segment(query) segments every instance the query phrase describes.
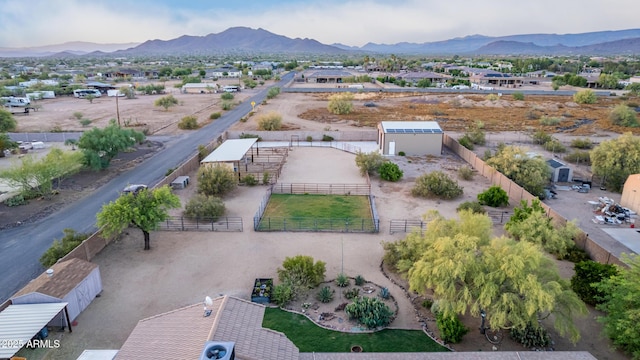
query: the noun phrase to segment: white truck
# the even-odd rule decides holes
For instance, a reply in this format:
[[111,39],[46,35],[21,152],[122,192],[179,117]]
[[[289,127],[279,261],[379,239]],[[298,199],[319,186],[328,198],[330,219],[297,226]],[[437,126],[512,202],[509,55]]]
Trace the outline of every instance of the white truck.
[[29,113],[31,101],[28,97],[17,97],[11,96],[9,97],[4,97],[0,98],[0,102],[1,102],[5,109],[12,113]]

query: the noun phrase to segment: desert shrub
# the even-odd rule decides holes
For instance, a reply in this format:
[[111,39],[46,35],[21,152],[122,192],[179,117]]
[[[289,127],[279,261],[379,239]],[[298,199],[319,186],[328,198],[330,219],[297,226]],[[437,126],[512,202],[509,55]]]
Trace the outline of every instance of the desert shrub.
[[385,287],[384,287],[380,289],[380,291],[379,296],[383,299],[389,299],[391,295],[389,289]]
[[261,115],[257,120],[258,126],[258,130],[273,131],[280,130],[282,126],[282,116],[275,112],[271,112],[266,114]]
[[387,181],[395,182],[401,179],[403,175],[403,171],[402,171],[397,164],[390,162],[385,162],[379,167],[378,172],[381,178]]
[[594,287],[593,285],[598,283],[613,276],[618,275],[619,271],[613,264],[603,264],[590,260],[575,263],[574,268],[575,272],[571,279],[571,289],[586,303],[594,306],[603,302],[606,295],[602,289]]
[[445,317],[442,312],[438,312],[436,316],[436,324],[440,332],[441,339],[448,343],[457,343],[462,340],[463,336],[469,331],[459,319],[456,315]]
[[457,173],[459,178],[465,180],[472,180],[473,178],[474,173],[472,168],[466,165],[459,168]]
[[271,300],[276,304],[281,307],[285,306],[295,298],[293,288],[291,284],[285,283],[274,286]]
[[525,97],[524,93],[520,92],[514,92],[512,95],[513,99],[521,101],[525,99]]
[[579,263],[579,262],[591,260],[589,254],[584,250],[577,247],[575,243],[568,247],[567,252],[564,256],[563,259],[574,263]]
[[353,94],[349,93],[341,93],[339,94],[334,94],[329,97],[328,110],[332,113],[338,115],[350,114],[353,109]]
[[4,204],[9,207],[13,207],[27,204],[28,202],[25,198],[23,194],[19,194],[4,200]]
[[267,93],[267,99],[272,99],[276,97],[280,92],[280,88],[278,87],[273,87],[269,89]]
[[433,301],[434,300],[426,298],[421,304],[425,309],[431,309],[433,305]]
[[343,291],[343,295],[344,295],[346,299],[351,300],[359,296],[360,289],[358,288],[351,288]]
[[596,95],[593,91],[589,89],[585,89],[578,92],[573,95],[573,99],[575,103],[582,104],[592,104],[596,103],[597,99]]
[[213,166],[204,166],[199,169],[197,173],[198,185],[198,193],[211,196],[221,196],[233,190],[237,185],[236,177],[233,170],[228,166],[218,163]]
[[225,92],[221,94],[221,99],[224,100],[232,100],[234,99],[234,95],[232,93],[228,92]]
[[571,153],[564,156],[563,159],[568,162],[573,163],[589,165],[591,164],[590,156],[590,152],[588,151],[575,151]]
[[166,171],[164,176],[166,177],[168,176],[175,171],[175,168],[168,168],[167,171]]
[[540,118],[540,115],[537,110],[533,109],[534,110],[529,110],[525,113],[525,117],[529,120],[536,120]]
[[484,205],[492,207],[496,207],[505,206],[509,204],[509,197],[506,191],[499,186],[495,185],[483,192],[478,194],[477,197],[479,204]]
[[88,119],[83,119],[79,120],[80,124],[84,127],[86,127],[92,123],[92,120]]
[[79,111],[75,112],[74,111],[73,115],[77,120],[81,120],[84,116],[82,112],[77,112]]
[[340,273],[335,280],[337,286],[341,287],[345,287],[349,286],[350,282],[349,278],[343,273]]
[[592,148],[594,144],[593,143],[590,139],[586,138],[579,138],[577,139],[573,139],[570,146],[574,148],[581,149],[590,149]]
[[470,138],[469,138],[467,134],[465,134],[458,140],[459,144],[469,150],[474,150],[474,145]]
[[46,250],[40,259],[40,263],[46,268],[47,268],[56,263],[60,259],[69,253],[89,237],[89,234],[79,233],[72,229],[68,228],[63,230],[64,235],[62,239],[55,240],[50,248]]
[[609,114],[609,118],[613,124],[626,127],[639,127],[637,112],[629,106],[623,104],[619,104],[614,107]]
[[314,262],[314,259],[310,256],[298,255],[294,257],[286,257],[282,264],[282,268],[277,269],[278,276],[281,282],[291,285],[295,297],[296,296],[311,288],[317,287],[325,279],[326,264],[321,261]]
[[566,147],[558,140],[554,138],[553,139],[543,144],[543,148],[548,151],[550,151],[556,153],[563,153],[567,151]]
[[527,348],[532,348],[543,349],[549,346],[551,339],[546,329],[540,325],[536,327],[529,323],[523,329],[517,328],[512,328],[510,331],[510,337],[515,341],[521,344]]
[[539,120],[540,125],[546,126],[550,126],[557,125],[562,121],[562,119],[558,117],[552,117],[542,116]]
[[399,151],[398,154],[400,156],[406,156],[406,153],[403,151]]
[[480,121],[476,121],[467,131],[464,136],[474,145],[483,145],[486,143],[486,139],[484,130],[484,124]]
[[383,302],[377,298],[373,297],[357,297],[352,304],[348,304],[345,308],[345,312],[350,318],[355,319],[361,324],[366,326],[371,329],[386,326],[391,322],[393,315],[392,310]]
[[306,139],[307,142],[311,142],[313,141],[313,137],[311,136],[307,136]]
[[412,195],[422,197],[438,197],[444,199],[453,199],[463,194],[463,189],[456,181],[452,179],[446,174],[440,171],[434,171],[430,173],[422,175],[417,179],[415,184],[411,191]]
[[323,303],[327,303],[332,301],[333,300],[334,292],[330,287],[326,286],[322,288],[321,288],[317,295],[316,296],[317,300]]
[[210,151],[209,151],[205,145],[198,145],[198,157],[201,162],[207,156],[212,152]]
[[462,203],[456,208],[457,213],[458,212],[463,211],[465,210],[470,211],[473,213],[483,214],[487,212],[479,202],[471,201],[467,201]]
[[355,160],[357,167],[359,168],[362,175],[368,174],[372,174],[376,173],[382,164],[386,162],[386,160],[381,154],[377,152],[373,152],[369,153],[358,152],[356,155]]
[[499,98],[500,97],[496,94],[488,94],[485,98],[487,99],[485,100],[493,101],[497,101]]
[[210,114],[209,118],[212,120],[213,120],[217,119],[221,117],[221,113],[220,112],[216,112],[211,114]]
[[246,174],[241,180],[242,183],[248,186],[254,186],[258,184],[258,180],[256,179],[254,175],[250,174]]
[[262,179],[262,184],[268,184],[269,182],[270,177],[270,173],[265,171],[263,174]]
[[229,101],[223,101],[221,105],[222,110],[223,110],[227,111],[232,109],[234,105],[233,102]]
[[365,281],[366,282],[365,278],[361,275],[357,275],[355,278],[355,285],[360,286],[364,285]]
[[322,139],[322,141],[326,141],[325,142],[329,141],[333,141],[334,139],[333,137],[325,134],[323,134]]
[[538,130],[532,134],[532,139],[535,145],[536,144],[542,145],[552,140],[552,136],[541,130]]
[[239,137],[241,139],[253,138],[257,138],[259,140],[257,141],[262,141],[262,139],[259,135],[255,134],[245,133],[241,133]]
[[187,218],[196,219],[211,219],[215,221],[224,214],[225,210],[224,202],[220,198],[213,196],[209,196],[201,194],[196,194],[186,203],[184,214]]
[[178,124],[178,128],[180,129],[187,130],[191,130],[199,128],[199,125],[196,116],[184,116]]

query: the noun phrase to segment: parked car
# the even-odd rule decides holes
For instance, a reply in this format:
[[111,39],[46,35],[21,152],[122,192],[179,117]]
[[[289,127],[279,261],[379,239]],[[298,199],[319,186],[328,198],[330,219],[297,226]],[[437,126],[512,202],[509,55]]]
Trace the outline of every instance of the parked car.
[[147,189],[147,186],[143,184],[132,184],[134,185],[129,185],[123,189],[122,193],[125,195],[131,193],[135,195],[139,193],[141,191]]

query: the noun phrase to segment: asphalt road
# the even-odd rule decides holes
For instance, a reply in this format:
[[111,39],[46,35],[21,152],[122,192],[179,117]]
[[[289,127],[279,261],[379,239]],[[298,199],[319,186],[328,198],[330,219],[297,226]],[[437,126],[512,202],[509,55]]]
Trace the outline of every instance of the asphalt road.
[[[65,228],[71,228],[79,232],[91,232],[95,230],[96,215],[104,204],[114,200],[127,184],[136,183],[155,184],[163,178],[167,169],[175,167],[197,152],[197,145],[206,144],[212,141],[251,110],[251,102],[262,103],[269,89],[265,89],[226,113],[220,118],[195,132],[180,136],[166,143],[164,149],[134,168],[124,173],[103,186],[97,191],[37,222],[1,231],[0,236],[0,304],[45,270],[39,263],[39,259],[56,238],[61,238]],[[282,89],[293,77],[293,73],[288,73],[277,85]]]

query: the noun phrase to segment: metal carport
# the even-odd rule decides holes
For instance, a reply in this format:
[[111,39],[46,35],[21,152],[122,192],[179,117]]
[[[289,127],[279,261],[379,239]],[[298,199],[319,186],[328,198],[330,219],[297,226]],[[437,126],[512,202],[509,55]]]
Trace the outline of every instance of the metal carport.
[[70,333],[72,331],[66,310],[67,302],[61,302],[59,303],[25,304],[15,305],[10,305],[0,313],[0,345],[0,359],[9,359],[33,338],[39,332],[59,313],[64,309]]

